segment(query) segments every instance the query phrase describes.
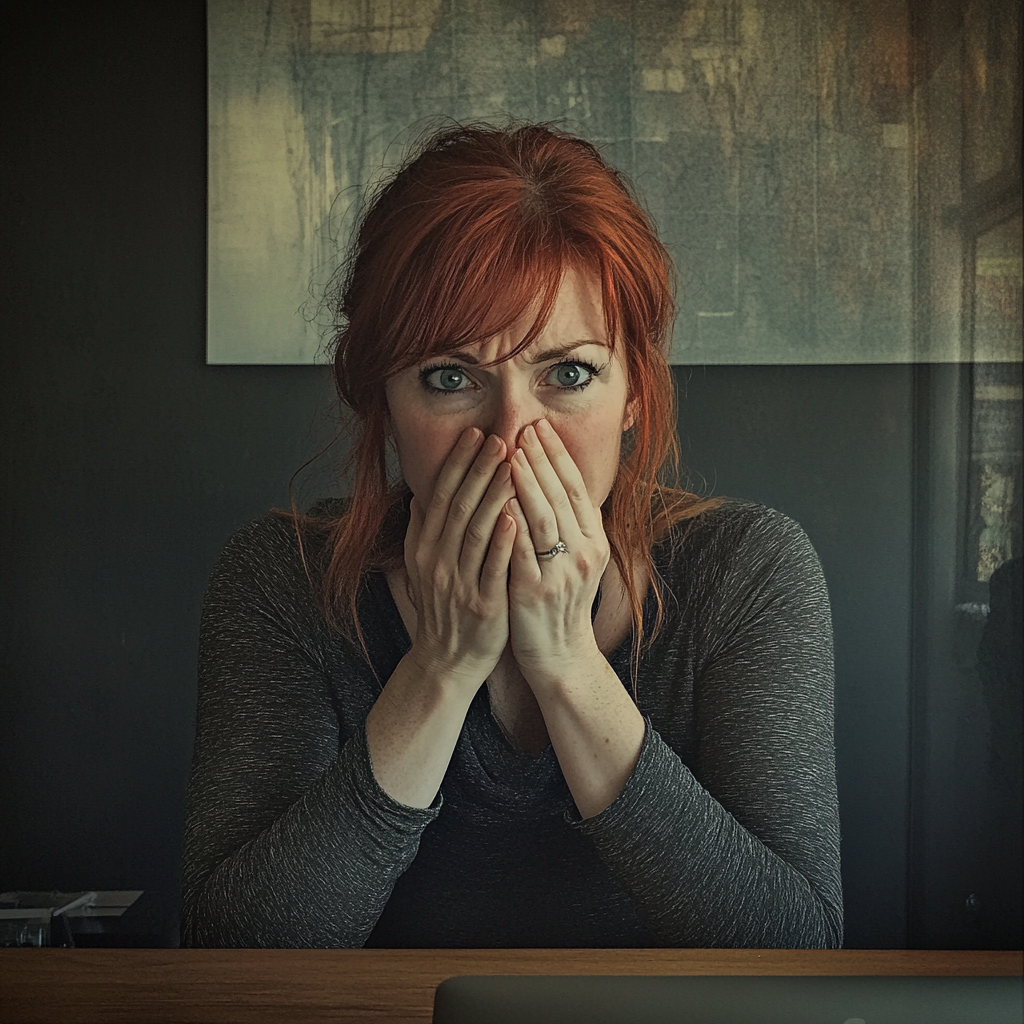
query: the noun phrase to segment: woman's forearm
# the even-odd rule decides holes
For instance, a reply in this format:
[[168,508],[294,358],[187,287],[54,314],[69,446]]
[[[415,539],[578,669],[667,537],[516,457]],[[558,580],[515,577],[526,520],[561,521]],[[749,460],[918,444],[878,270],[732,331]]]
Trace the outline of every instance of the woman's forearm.
[[[365,737],[354,736],[313,786],[294,785],[297,799],[270,823],[244,814],[244,802],[226,799],[242,765],[209,765],[194,781],[194,806],[189,829],[190,860],[185,894],[187,941],[199,945],[361,945],[378,918],[396,880],[415,855],[421,830],[436,814],[433,804],[475,691],[425,673],[407,656],[397,665],[366,720]],[[274,762],[274,752],[253,743],[246,757],[234,743],[230,757],[245,759],[246,789],[257,784],[270,793],[288,785],[287,764]],[[214,859],[203,848],[234,846]]]
[[[397,880],[415,858],[423,829],[437,817],[437,809],[419,810],[396,803],[375,783],[362,729],[345,744],[313,785],[296,784],[285,765],[251,751],[243,763],[236,754],[231,769],[215,773],[203,770],[194,778],[184,864],[182,937],[183,945],[237,947],[361,947],[373,928]],[[268,820],[267,807],[248,806],[243,792],[252,787],[270,795],[288,789],[297,797]]]
[[[600,855],[642,909],[647,919],[668,945],[684,947],[835,948],[842,944],[843,922],[842,897],[838,882],[838,845],[828,806],[809,809],[807,826],[820,844],[819,862],[808,868],[784,842],[767,843],[750,829],[750,814],[739,809],[732,814],[699,782],[655,731],[650,729],[635,771],[617,800],[601,814],[585,819],[577,826],[590,837]],[[794,813],[791,803],[774,809],[781,819]]]
[[476,689],[442,671],[426,672],[408,654],[399,663],[367,717],[366,734],[374,776],[381,787],[393,800],[410,807],[426,808],[434,801],[456,745],[469,707]]
[[581,816],[589,819],[610,805],[620,793],[633,770],[640,752],[645,730],[644,719],[612,668],[595,644],[594,649],[563,663],[561,669],[542,678],[535,673],[528,680],[542,712],[550,739],[566,781]]

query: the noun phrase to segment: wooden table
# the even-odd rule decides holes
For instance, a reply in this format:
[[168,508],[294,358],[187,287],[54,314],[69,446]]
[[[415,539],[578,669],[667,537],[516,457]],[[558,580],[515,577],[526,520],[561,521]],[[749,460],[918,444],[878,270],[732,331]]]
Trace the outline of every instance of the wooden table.
[[249,1024],[265,1022],[377,1022],[430,1021],[435,987],[447,977],[465,974],[636,974],[859,975],[1019,975],[1022,971],[1021,951],[749,950],[304,950],[4,949],[0,951],[0,1019],[11,1024],[95,1022]]

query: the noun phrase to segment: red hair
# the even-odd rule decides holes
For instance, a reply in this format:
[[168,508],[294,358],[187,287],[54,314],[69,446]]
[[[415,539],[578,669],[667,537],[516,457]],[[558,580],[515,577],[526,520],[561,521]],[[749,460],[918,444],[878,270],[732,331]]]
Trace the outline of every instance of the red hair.
[[539,312],[531,329],[507,359],[530,344],[544,327],[567,267],[592,271],[599,278],[609,343],[622,346],[635,420],[625,440],[619,472],[603,510],[606,533],[634,612],[634,666],[643,640],[642,603],[631,568],[638,559],[654,582],[659,611],[650,638],[661,624],[662,606],[651,557],[652,546],[678,521],[695,516],[717,502],[675,488],[678,463],[673,383],[666,356],[674,314],[670,258],[624,177],[607,165],[594,145],[545,125],[500,127],[473,125],[443,129],[376,192],[362,221],[334,300],[334,380],[340,400],[354,412],[353,497],[345,513],[323,524],[330,530],[322,603],[329,622],[363,640],[355,605],[361,578],[368,569],[396,569],[402,565],[409,490],[400,482],[389,482],[386,455],[388,416],[385,388],[390,377],[429,358],[482,341],[510,328],[540,298]]

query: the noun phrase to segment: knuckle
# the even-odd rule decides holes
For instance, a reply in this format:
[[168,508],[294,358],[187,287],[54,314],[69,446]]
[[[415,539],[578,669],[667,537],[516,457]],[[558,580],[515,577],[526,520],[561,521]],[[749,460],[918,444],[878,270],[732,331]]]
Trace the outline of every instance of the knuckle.
[[570,499],[568,494],[559,494],[553,499],[552,503],[556,510],[557,511],[570,512],[572,508]]
[[482,480],[489,480],[494,472],[494,466],[492,460],[484,452],[473,464],[470,470],[471,475]]
[[484,544],[488,539],[488,534],[482,524],[473,519],[468,526],[466,532],[466,540],[472,545],[476,546]]
[[538,517],[536,525],[538,536],[554,535],[557,533],[556,524],[554,517],[547,513],[543,513]]
[[428,505],[428,510],[437,512],[442,511],[447,507],[450,497],[446,490],[441,487],[436,487]]
[[606,567],[609,559],[609,552],[606,547],[599,546],[583,550],[576,554],[576,566],[581,575],[588,578],[593,575],[602,573]]
[[469,518],[475,510],[475,503],[463,496],[456,496],[451,505],[450,514],[460,521]]

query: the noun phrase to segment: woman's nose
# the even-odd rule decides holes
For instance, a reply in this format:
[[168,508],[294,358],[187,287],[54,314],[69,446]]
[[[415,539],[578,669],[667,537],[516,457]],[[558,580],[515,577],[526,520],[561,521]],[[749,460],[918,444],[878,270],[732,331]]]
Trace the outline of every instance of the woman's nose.
[[543,413],[531,408],[531,403],[517,396],[502,395],[498,400],[490,418],[491,422],[484,432],[495,434],[502,438],[507,448],[507,457],[511,456],[518,446],[521,432],[525,426],[539,418]]

